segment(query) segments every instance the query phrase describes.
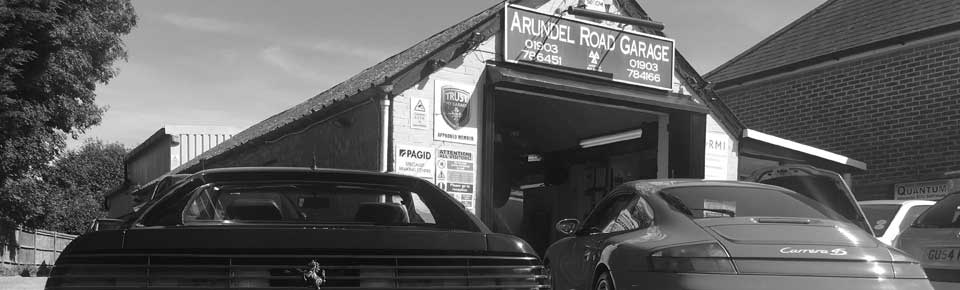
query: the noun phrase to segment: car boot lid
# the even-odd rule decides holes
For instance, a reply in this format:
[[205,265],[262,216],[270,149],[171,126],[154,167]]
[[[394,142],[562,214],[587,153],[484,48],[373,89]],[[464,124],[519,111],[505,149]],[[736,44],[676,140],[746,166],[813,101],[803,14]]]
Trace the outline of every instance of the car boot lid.
[[757,169],[748,179],[750,181],[783,187],[799,193],[817,201],[845,217],[858,226],[872,235],[873,232],[865,216],[860,208],[852,191],[843,178],[838,173],[806,165],[783,165]]

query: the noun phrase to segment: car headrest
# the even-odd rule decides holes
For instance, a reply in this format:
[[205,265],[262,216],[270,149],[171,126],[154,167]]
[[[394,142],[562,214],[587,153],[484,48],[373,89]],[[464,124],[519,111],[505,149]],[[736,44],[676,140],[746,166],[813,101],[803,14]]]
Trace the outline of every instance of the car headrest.
[[366,222],[383,225],[388,224],[398,224],[409,223],[409,218],[405,209],[402,205],[389,203],[367,202],[360,204],[355,217],[355,221],[362,222]]
[[227,208],[227,214],[230,219],[247,220],[261,220],[276,221],[282,219],[282,215],[278,205],[274,200],[268,199],[239,199],[232,202]]

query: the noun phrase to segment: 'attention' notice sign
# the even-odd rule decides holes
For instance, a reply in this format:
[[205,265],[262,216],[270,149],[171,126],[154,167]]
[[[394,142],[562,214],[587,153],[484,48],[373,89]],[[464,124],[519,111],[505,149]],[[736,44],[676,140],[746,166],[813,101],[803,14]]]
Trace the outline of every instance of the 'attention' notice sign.
[[507,5],[505,9],[504,26],[504,59],[509,62],[520,63],[536,63],[605,73],[616,81],[666,90],[671,90],[673,83],[674,44],[672,39],[636,32],[616,29],[575,19],[539,13],[522,7]]

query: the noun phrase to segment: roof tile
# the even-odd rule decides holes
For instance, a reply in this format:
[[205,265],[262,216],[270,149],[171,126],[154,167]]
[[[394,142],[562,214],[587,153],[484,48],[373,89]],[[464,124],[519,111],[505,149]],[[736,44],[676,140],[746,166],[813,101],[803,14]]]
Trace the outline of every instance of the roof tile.
[[913,1],[891,0],[830,0],[785,27],[744,52],[705,75],[711,82],[721,82],[840,51],[928,29],[960,22],[960,0],[933,0]]

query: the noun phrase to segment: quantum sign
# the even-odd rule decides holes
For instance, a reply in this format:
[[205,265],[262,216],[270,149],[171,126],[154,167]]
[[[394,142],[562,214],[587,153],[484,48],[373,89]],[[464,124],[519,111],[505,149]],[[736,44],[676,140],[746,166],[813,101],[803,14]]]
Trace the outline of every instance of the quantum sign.
[[674,40],[636,32],[615,29],[579,20],[544,14],[517,6],[507,5],[505,9],[504,26],[504,59],[509,62],[518,63],[536,63],[606,73],[615,81],[666,90],[672,90],[673,80]]
[[934,180],[894,184],[894,199],[899,200],[908,200],[912,199],[925,200],[938,200],[953,192],[960,191],[960,179],[943,179],[939,180]]

